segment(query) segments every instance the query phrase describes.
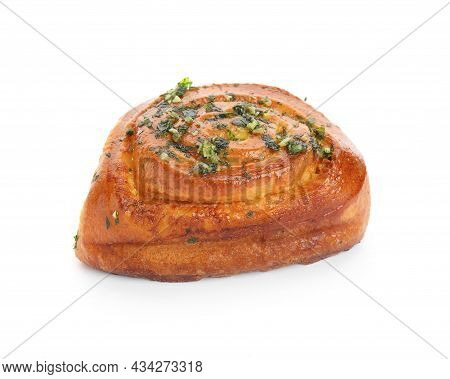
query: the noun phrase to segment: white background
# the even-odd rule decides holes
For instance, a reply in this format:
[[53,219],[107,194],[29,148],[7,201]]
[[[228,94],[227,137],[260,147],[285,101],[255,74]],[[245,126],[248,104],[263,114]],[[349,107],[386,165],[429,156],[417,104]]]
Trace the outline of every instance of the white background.
[[[136,360],[203,360],[204,372],[191,377],[219,378],[240,377],[347,377],[444,377],[449,363],[440,354],[323,261],[309,266],[293,266],[273,271],[181,284],[160,283],[111,275],[2,362],[63,361],[114,362],[129,366]],[[442,1],[243,1],[27,1],[1,0],[57,45],[134,106],[165,91],[186,75],[197,85],[225,82],[257,82],[283,87],[317,106],[446,3]],[[450,356],[450,175],[449,66],[450,5],[321,108],[327,117],[343,128],[365,157],[371,181],[372,197],[371,220],[362,244],[328,261],[446,356]],[[0,4],[0,156],[1,168],[0,355],[5,355],[105,275],[81,264],[73,254],[72,245],[80,211],[107,134],[128,106]],[[110,377],[146,377],[126,371]]]

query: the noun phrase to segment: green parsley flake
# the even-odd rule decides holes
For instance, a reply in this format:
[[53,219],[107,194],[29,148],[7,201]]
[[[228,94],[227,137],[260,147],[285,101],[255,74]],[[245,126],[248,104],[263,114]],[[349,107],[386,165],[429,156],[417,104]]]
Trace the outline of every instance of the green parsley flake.
[[211,102],[209,102],[205,104],[205,110],[208,112],[222,112],[222,110],[213,103]]
[[209,139],[203,139],[199,140],[198,150],[197,151],[201,156],[209,161],[214,164],[219,164],[219,155],[220,151],[228,147],[229,143],[226,139],[216,136]]
[[253,119],[248,123],[247,123],[246,127],[250,130],[252,131],[256,129],[259,125],[259,121],[255,119]]
[[151,124],[150,120],[146,115],[145,117],[144,115],[143,120],[140,121],[137,126],[140,127]]
[[192,237],[188,238],[186,242],[189,244],[194,244],[198,242],[200,240],[196,237]]
[[243,118],[237,118],[233,120],[232,121],[231,123],[236,126],[241,127],[246,127],[247,123],[247,121]]
[[270,135],[266,134],[265,133],[262,137],[262,139],[265,143],[266,147],[270,149],[275,151],[279,151],[280,147],[278,145]]
[[287,150],[289,154],[294,155],[303,152],[307,150],[307,147],[305,143],[300,141],[294,140],[292,141],[290,141],[287,145]]
[[177,142],[181,139],[182,133],[180,133],[177,129],[173,128],[171,128],[167,131],[172,134],[172,137],[175,142]]
[[169,130],[174,124],[174,120],[169,118],[159,122],[159,124],[157,126],[156,136],[160,136],[166,134]]
[[195,119],[197,116],[197,110],[192,108],[188,108],[186,107],[181,111],[182,115],[186,120],[186,118],[190,118]]
[[207,139],[203,139],[198,146],[198,148],[197,152],[204,158],[215,164],[219,164],[219,160],[218,153],[216,145],[209,140]]
[[317,127],[313,129],[314,135],[320,140],[322,140],[325,136],[325,127],[321,126],[322,127]]
[[217,166],[217,165],[212,163],[210,164],[203,162],[199,162],[193,167],[193,171],[195,174],[204,175],[205,175],[216,172]]
[[323,157],[330,160],[332,156],[332,147],[325,146],[327,147],[321,147],[321,153],[322,157]]
[[170,141],[168,141],[167,146],[169,147],[171,146],[184,153],[187,154],[192,150],[195,148],[192,146],[185,145],[183,144]]
[[263,97],[263,98],[258,101],[258,102],[260,105],[269,106],[272,104],[271,100],[266,96]]
[[314,127],[315,120],[312,118],[308,118],[305,122],[306,125],[310,128]]
[[229,141],[221,137],[216,136],[211,139],[211,142],[215,145],[218,150],[221,150],[227,148],[229,144]]
[[186,92],[186,91],[190,89],[192,85],[192,81],[187,77],[185,77],[179,82],[178,83],[175,89],[170,90],[166,93],[164,98],[167,103],[177,103],[181,102],[181,98]]
[[227,138],[232,141],[236,141],[239,140],[235,134],[229,129],[226,129]]
[[281,147],[283,147],[287,146],[289,142],[290,142],[292,138],[290,137],[286,137],[284,138],[280,141],[278,145]]

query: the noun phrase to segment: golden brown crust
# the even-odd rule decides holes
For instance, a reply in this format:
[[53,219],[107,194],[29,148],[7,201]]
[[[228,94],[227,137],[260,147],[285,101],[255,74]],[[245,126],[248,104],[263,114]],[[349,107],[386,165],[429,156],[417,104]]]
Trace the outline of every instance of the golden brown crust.
[[[265,270],[293,263],[311,263],[350,248],[361,240],[368,222],[370,203],[369,185],[365,165],[360,154],[340,129],[297,97],[279,88],[253,84],[225,84],[200,87],[186,91],[181,102],[162,108],[163,96],[145,103],[123,116],[109,136],[81,215],[76,254],[86,264],[104,271],[165,281],[187,281],[257,270]],[[211,162],[193,147],[215,136],[233,140],[235,133],[246,134],[237,141],[231,141],[211,174],[201,176],[196,170],[197,162]],[[159,135],[159,123],[171,117],[168,112],[175,109],[181,119],[172,119],[171,125],[181,130],[180,125],[185,125],[188,130],[176,141],[191,148],[181,152],[173,143],[173,130]],[[240,104],[249,104],[265,112],[246,120],[259,120],[246,127],[236,126],[231,122],[241,117],[234,107]],[[180,105],[195,108],[195,117],[186,126]],[[298,154],[282,141],[283,136],[305,148]],[[262,135],[278,140],[278,151],[268,148]],[[332,158],[328,159],[328,147],[332,148]]]

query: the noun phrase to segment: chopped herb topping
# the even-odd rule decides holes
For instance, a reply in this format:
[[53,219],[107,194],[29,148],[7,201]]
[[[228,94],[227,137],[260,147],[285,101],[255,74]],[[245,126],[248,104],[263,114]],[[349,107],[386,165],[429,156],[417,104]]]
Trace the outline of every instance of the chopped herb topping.
[[308,118],[305,122],[306,125],[310,128],[314,127],[315,120],[312,118]]
[[253,119],[248,123],[247,123],[246,127],[250,129],[251,130],[253,130],[259,126],[259,121],[255,119]]
[[78,233],[72,238],[74,238],[74,242],[73,249],[76,249],[77,247],[77,243],[79,238]]
[[[278,140],[278,144],[268,135],[264,135],[263,139],[267,147],[277,151],[281,147],[286,147],[289,154],[294,155],[307,150],[307,146],[305,142],[303,142],[303,135],[293,135],[289,136],[284,128],[281,132],[276,135],[276,139]],[[274,147],[277,146],[277,148]]]
[[222,112],[224,113],[220,113],[216,116],[221,119],[232,117],[234,114],[231,112]]
[[263,98],[258,101],[258,104],[266,106],[270,106],[272,102],[271,101],[267,96],[264,96]]
[[172,134],[172,137],[175,142],[177,142],[181,139],[182,135],[184,135],[188,129],[188,126],[186,125],[182,125],[177,128],[172,127],[167,131]]
[[221,137],[213,137],[211,140],[214,145],[215,145],[218,150],[221,150],[227,148],[229,144],[229,141]]
[[132,136],[134,134],[134,130],[130,129],[128,129],[126,133],[127,136]]
[[322,158],[327,158],[325,159],[331,160],[333,151],[332,147],[326,146],[322,146],[313,135],[310,138],[310,143],[313,150],[314,151]]
[[217,121],[221,119],[233,117],[234,115],[234,113],[232,112],[222,112],[210,117],[209,117],[204,120],[211,121]]
[[[265,127],[259,122],[263,120],[262,117],[264,115],[265,111],[257,108],[250,104],[246,103],[241,103],[234,106],[233,110],[236,115],[243,116],[239,118],[232,121],[233,124],[240,127],[246,127],[251,133],[256,134],[261,134],[265,132]],[[266,123],[264,119],[263,123]]]
[[254,134],[262,134],[266,131],[265,130],[261,125],[259,121],[255,119],[253,119],[245,126]]
[[192,108],[186,108],[182,111],[182,115],[185,119],[188,118],[195,119],[197,116],[197,110]]
[[211,102],[209,102],[205,104],[205,110],[208,112],[222,112],[222,110],[213,103]]
[[325,136],[325,129],[322,125],[321,127],[317,127],[313,129],[313,132],[316,137],[320,140],[322,140]]
[[323,157],[330,160],[332,156],[332,147],[325,146],[327,147],[321,147],[321,153],[322,157]]
[[290,144],[290,142],[292,138],[293,137],[286,137],[282,139],[278,144],[280,147],[284,147],[288,145],[289,142]]
[[106,152],[105,155],[106,157],[110,158],[111,157],[111,153],[110,152]]
[[176,154],[172,151],[171,151],[169,147],[159,146],[158,147],[154,147],[150,148],[150,150],[155,152],[159,157],[162,160],[168,160],[171,158],[177,160],[178,160],[178,158]]
[[228,129],[226,130],[227,136],[227,138],[231,141],[245,141],[249,136],[249,130],[245,128],[237,128],[236,130]]
[[146,116],[145,117],[144,115],[143,120],[140,121],[137,126],[140,127],[142,127],[146,125],[148,126],[149,124],[151,128],[151,123],[150,119]]
[[194,244],[198,242],[200,240],[196,237],[191,236],[193,237],[188,238],[186,242],[189,244]]
[[204,175],[205,175],[216,172],[217,168],[217,165],[212,163],[209,164],[204,162],[199,162],[193,167],[193,171],[195,174]]
[[106,229],[109,229],[111,224],[109,219],[107,216],[105,219],[105,223]]
[[198,146],[198,148],[197,152],[204,158],[215,164],[219,164],[218,150],[215,144],[213,144],[210,140],[206,139],[203,139]]
[[221,122],[216,123],[214,126],[216,129],[222,130],[226,129],[227,125]]
[[188,125],[191,125],[196,117],[197,117],[197,110],[198,109],[189,107],[182,105],[174,107],[173,107],[171,111],[167,112],[168,116],[176,123],[179,119],[183,119]]
[[159,123],[157,126],[156,136],[158,137],[163,135],[167,133],[169,130],[174,124],[174,120],[170,118],[167,118]]
[[175,89],[170,90],[166,93],[164,98],[167,103],[177,103],[181,102],[181,98],[192,85],[192,81],[187,77],[185,77],[179,82],[178,83]]
[[251,210],[249,211],[248,211],[246,215],[247,215],[248,218],[252,218],[254,216],[255,212]]
[[287,150],[289,154],[294,155],[303,152],[307,150],[307,146],[304,142],[295,140],[291,140],[287,145]]
[[[251,100],[230,104],[233,108],[228,111],[222,109],[215,104],[216,96],[212,94],[203,100],[203,105],[198,101],[187,105],[181,104],[181,98],[191,88],[192,83],[188,78],[184,78],[176,87],[165,94],[163,100],[156,107],[156,113],[153,117],[166,116],[155,127],[155,135],[158,139],[162,136],[169,136],[166,147],[160,146],[152,149],[163,161],[172,158],[179,160],[182,152],[188,159],[198,159],[191,172],[195,174],[205,175],[217,172],[219,166],[229,166],[227,149],[231,141],[242,141],[256,134],[260,135],[266,147],[274,151],[279,151],[284,148],[289,155],[296,155],[307,151],[310,145],[316,154],[323,158],[331,159],[332,147],[324,146],[323,141],[326,136],[326,127],[315,125],[314,119],[307,119],[293,111],[281,112],[283,116],[294,118],[296,124],[290,126],[297,127],[305,122],[310,132],[306,134],[288,134],[288,128],[280,124],[272,125],[271,108],[273,101],[267,96],[259,98],[252,96]],[[198,117],[198,109],[203,106],[207,113],[215,112],[201,119],[211,122],[207,127],[213,127],[224,132],[218,133],[223,137],[215,136],[198,138],[197,145],[191,146],[181,143],[183,135],[188,132],[194,136],[200,133],[199,124],[194,124],[194,120]],[[236,97],[232,92],[218,95],[217,101],[235,101]],[[136,125],[140,127],[146,125],[153,127],[149,117],[143,115],[143,119]],[[250,179],[251,177],[243,166],[242,173],[243,177]],[[269,128],[277,131],[276,135],[272,136],[267,132]],[[230,123],[220,120],[231,117]],[[249,211],[247,217],[253,217],[253,211]],[[282,105],[279,101],[275,103]],[[191,137],[187,136],[186,141]]]
[[228,147],[229,143],[230,142],[225,139],[217,136],[209,139],[199,139],[199,143],[197,152],[204,158],[210,162],[217,165],[219,162],[219,155],[220,151]]
[[174,111],[170,111],[167,113],[169,117],[175,120],[177,120],[181,117]]
[[227,137],[228,139],[232,141],[236,141],[239,140],[237,137],[230,129],[226,129]]
[[270,149],[275,151],[279,151],[280,148],[273,138],[269,135],[268,134],[264,134],[262,137],[262,139],[265,143],[266,147]]
[[308,127],[310,131],[310,144],[312,148],[321,158],[325,158],[331,160],[332,155],[333,151],[332,147],[324,146],[318,141],[322,141],[325,137],[326,131],[324,126],[315,126],[315,119],[308,119],[304,122]]
[[238,104],[233,107],[234,114],[235,113],[242,116],[246,114],[245,107],[243,104]]
[[157,107],[157,110],[155,114],[155,117],[161,117],[162,115],[169,106],[168,102],[166,101],[162,101],[164,102],[159,103]]
[[317,141],[317,140],[314,136],[310,136],[310,144],[313,150],[313,151],[318,152],[319,152],[320,148],[320,146]]
[[246,127],[247,123],[247,121],[243,118],[237,118],[233,120],[232,121],[231,123],[236,126],[241,127]]
[[194,149],[194,147],[192,146],[183,145],[183,144],[170,141],[168,142],[168,146],[172,146],[177,149],[184,153],[188,153]]

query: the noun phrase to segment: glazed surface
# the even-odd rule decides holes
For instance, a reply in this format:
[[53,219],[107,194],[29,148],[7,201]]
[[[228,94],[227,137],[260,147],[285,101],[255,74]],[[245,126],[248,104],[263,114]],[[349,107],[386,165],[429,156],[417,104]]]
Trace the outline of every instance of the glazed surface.
[[132,110],[122,117],[108,138],[81,215],[75,254],[84,262],[96,268],[121,274],[173,281],[194,280],[209,276],[223,276],[253,270],[264,270],[293,263],[309,263],[350,248],[362,238],[368,220],[370,204],[369,187],[365,164],[360,154],[338,127],[297,97],[279,88],[253,84],[221,84],[186,89],[180,96],[171,91]]

